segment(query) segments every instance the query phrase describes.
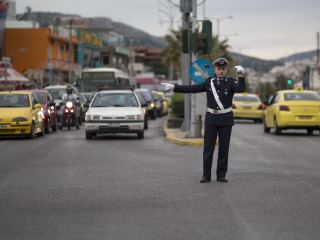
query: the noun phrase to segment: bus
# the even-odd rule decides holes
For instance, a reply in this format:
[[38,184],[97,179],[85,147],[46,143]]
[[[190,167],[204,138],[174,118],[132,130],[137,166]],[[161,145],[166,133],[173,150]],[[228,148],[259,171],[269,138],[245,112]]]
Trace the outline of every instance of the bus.
[[90,69],[85,69],[81,71],[81,75],[78,81],[78,87],[80,92],[83,93],[94,93],[98,91],[99,89],[103,88],[123,86],[127,86],[130,85],[130,79],[128,74],[118,69],[114,68],[92,68]]

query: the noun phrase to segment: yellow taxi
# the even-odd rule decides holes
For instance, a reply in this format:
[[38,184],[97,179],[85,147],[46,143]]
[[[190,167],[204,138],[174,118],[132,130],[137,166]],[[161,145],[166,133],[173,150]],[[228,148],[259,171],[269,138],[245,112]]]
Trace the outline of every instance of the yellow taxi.
[[264,105],[258,95],[254,94],[244,93],[236,93],[234,96],[233,103],[233,107],[232,105],[234,117],[236,119],[245,119],[254,120],[254,122],[262,122],[264,114],[263,113]]
[[266,109],[264,113],[264,132],[269,133],[272,127],[275,131],[275,135],[281,135],[282,130],[291,129],[306,129],[308,134],[312,136],[314,129],[320,129],[320,96],[316,92],[312,91],[308,91],[301,89],[294,90],[285,90],[279,91],[269,99]]
[[42,110],[42,106],[38,100],[33,94],[32,92],[24,91],[11,91],[9,92],[0,92],[0,135],[24,135],[29,138],[33,138],[35,135],[44,136],[44,115]]
[[153,94],[155,94],[160,97],[159,98],[161,103],[161,105],[162,107],[160,115],[167,115],[169,111],[169,100],[165,93],[161,92],[153,92]]

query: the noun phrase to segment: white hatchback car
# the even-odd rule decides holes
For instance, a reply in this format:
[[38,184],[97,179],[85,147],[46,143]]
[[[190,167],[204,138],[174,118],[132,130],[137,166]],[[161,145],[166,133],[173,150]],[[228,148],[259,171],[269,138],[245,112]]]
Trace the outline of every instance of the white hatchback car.
[[86,139],[90,139],[98,134],[111,133],[136,133],[139,139],[144,138],[144,111],[135,94],[132,90],[105,90],[103,91],[97,92],[91,102],[85,118],[85,133]]

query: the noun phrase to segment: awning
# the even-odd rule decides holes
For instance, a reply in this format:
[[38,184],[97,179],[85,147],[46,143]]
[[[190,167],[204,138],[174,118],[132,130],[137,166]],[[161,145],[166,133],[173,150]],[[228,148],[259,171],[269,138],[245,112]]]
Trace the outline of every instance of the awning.
[[[29,79],[24,76],[14,69],[12,68],[8,68],[7,71],[7,77],[6,81],[9,82],[29,82]],[[4,68],[0,68],[0,82],[5,82],[5,70]]]

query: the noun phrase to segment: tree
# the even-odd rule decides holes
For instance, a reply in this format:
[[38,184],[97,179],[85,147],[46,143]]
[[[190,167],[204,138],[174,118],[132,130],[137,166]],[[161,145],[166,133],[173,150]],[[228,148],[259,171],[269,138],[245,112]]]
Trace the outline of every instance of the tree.
[[169,33],[170,34],[165,35],[165,40],[167,44],[167,45],[163,52],[163,62],[169,66],[169,78],[174,79],[174,72],[178,72],[180,75],[181,69],[181,31],[171,29]]
[[278,90],[283,90],[288,89],[287,81],[289,78],[285,75],[281,73],[282,74],[277,75],[276,77],[275,86],[277,89]]

